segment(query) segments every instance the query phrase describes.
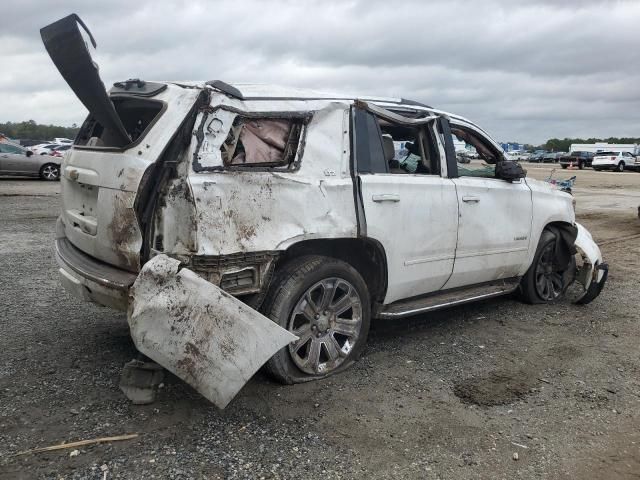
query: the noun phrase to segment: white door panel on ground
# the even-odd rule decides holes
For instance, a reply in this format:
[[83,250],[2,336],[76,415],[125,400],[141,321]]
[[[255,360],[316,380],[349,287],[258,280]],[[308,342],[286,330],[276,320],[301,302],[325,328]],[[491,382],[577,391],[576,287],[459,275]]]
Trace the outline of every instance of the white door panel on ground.
[[527,262],[531,228],[532,210],[531,191],[524,181],[515,181],[511,183],[500,179],[471,177],[461,177],[452,180],[456,186],[459,209],[459,222],[456,255],[453,273],[444,288],[452,288],[517,276],[523,264]]
[[458,209],[455,186],[452,180],[430,175],[390,174],[360,175],[367,228],[367,236],[381,242],[387,255],[388,289],[384,304],[438,290],[444,285],[452,272],[456,245]]

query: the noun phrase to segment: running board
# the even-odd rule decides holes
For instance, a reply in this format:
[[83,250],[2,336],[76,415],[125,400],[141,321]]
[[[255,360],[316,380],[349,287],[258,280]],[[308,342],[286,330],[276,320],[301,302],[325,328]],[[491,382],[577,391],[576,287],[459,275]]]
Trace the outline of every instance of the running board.
[[385,319],[396,319],[401,318],[480,300],[482,300],[509,294],[517,289],[520,281],[520,277],[516,277],[472,286],[441,291],[429,294],[425,296],[411,298],[411,299],[398,301],[388,305],[378,305],[375,316],[376,318]]

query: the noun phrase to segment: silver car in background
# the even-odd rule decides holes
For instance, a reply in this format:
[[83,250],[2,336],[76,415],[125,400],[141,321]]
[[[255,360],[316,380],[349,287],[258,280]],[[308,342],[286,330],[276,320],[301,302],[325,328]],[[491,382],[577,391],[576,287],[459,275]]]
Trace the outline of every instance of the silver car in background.
[[60,174],[60,165],[62,158],[45,155],[34,155],[32,151],[26,149],[20,146],[8,143],[0,143],[0,175],[41,177],[43,180],[52,181],[59,180]]

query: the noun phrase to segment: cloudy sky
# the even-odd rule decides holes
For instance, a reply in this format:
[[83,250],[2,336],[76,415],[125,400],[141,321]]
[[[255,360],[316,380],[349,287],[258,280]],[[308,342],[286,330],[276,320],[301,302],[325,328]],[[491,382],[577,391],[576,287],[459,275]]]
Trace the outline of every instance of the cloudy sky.
[[99,44],[93,55],[105,84],[133,77],[146,79],[195,80],[221,79],[225,81],[271,83],[333,91],[412,98],[471,118],[498,139],[538,144],[551,137],[640,136],[640,1],[538,0],[394,0],[310,0],[156,1],[106,0],[99,2],[21,0],[3,8],[0,36],[0,122],[33,119],[38,122],[68,125],[81,122],[87,113],[65,84],[42,47],[38,28],[72,12],[80,14]]

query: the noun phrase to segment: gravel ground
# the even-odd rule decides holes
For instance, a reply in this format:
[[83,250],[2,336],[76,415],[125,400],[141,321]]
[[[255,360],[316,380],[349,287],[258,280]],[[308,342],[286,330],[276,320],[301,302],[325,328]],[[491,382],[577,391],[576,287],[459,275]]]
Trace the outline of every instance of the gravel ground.
[[[0,282],[5,297],[0,315],[0,478],[104,479],[195,478],[485,478],[640,479],[640,375],[638,275],[640,226],[635,210],[640,201],[640,173],[607,174],[581,170],[576,191],[578,217],[600,242],[611,271],[606,290],[594,303],[583,308],[565,303],[532,307],[506,297],[391,323],[375,322],[364,358],[347,372],[326,380],[293,386],[277,385],[259,372],[224,411],[219,411],[173,376],[167,379],[154,405],[133,407],[117,389],[121,367],[135,355],[124,315],[70,298],[58,284],[53,250],[54,224],[59,207],[58,185],[34,181],[0,180]],[[71,450],[14,456],[17,452],[36,447],[126,433],[139,433],[133,440],[83,447],[72,457]],[[529,174],[540,179],[548,174],[549,167],[529,166]],[[555,176],[566,177],[570,172],[558,170]]]

